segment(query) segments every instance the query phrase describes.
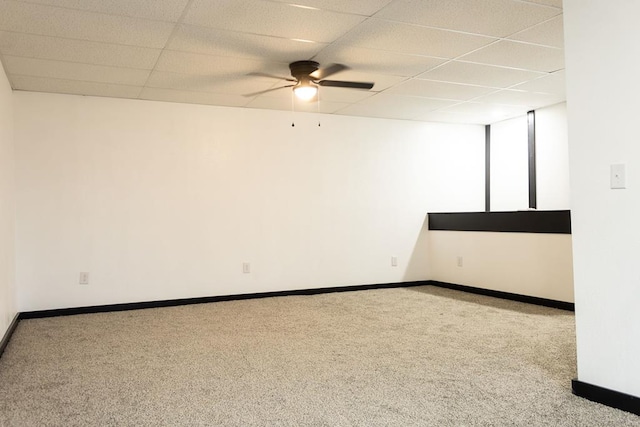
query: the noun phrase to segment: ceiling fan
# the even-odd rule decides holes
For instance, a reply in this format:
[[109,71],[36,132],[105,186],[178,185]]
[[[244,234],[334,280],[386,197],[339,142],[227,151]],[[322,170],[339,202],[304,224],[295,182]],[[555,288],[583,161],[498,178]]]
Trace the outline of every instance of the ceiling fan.
[[319,63],[309,60],[292,62],[289,66],[293,78],[276,76],[264,73],[250,73],[250,75],[257,76],[274,78],[284,80],[293,83],[287,85],[247,94],[245,96],[250,97],[285,88],[292,87],[296,96],[302,100],[311,100],[316,96],[319,86],[335,87],[368,90],[374,86],[374,83],[364,82],[358,82],[335,80],[326,80],[326,77],[350,68],[341,64],[333,64],[325,68],[321,69]]

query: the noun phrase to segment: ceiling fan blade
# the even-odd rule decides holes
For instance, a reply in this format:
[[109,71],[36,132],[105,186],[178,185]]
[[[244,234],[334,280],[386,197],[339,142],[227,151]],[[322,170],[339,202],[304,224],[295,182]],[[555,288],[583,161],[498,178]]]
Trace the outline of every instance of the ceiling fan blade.
[[326,78],[341,71],[349,69],[346,65],[334,63],[324,68],[318,70],[310,74],[310,76],[317,80],[325,79]]
[[268,89],[243,95],[245,97],[252,97],[266,93],[281,89],[296,86],[294,85],[285,85],[287,86],[282,86]]
[[335,87],[348,88],[368,90],[374,86],[374,83],[364,82],[337,81],[335,80],[321,80],[316,83],[321,86]]
[[247,74],[249,76],[264,77],[282,80],[290,81],[294,82],[297,80],[290,78],[292,77],[285,77],[274,75],[273,75],[266,73],[256,72],[252,72]]

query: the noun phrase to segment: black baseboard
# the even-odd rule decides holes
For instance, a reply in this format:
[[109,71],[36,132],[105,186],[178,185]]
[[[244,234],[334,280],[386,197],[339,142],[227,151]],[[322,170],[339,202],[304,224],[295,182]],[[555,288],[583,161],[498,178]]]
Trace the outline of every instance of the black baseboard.
[[177,299],[114,304],[33,311],[19,313],[17,319],[30,319],[85,314],[124,311],[152,308],[156,308],[229,301],[300,295],[311,295],[340,292],[359,291],[377,289],[422,286],[430,285],[477,294],[566,310],[574,311],[574,304],[565,302],[523,295],[430,280],[423,281],[403,282],[380,284],[355,285],[336,287],[329,287],[257,293],[201,297]]
[[327,287],[296,290],[280,291],[257,293],[202,297],[167,300],[127,303],[57,309],[23,312],[19,314],[19,319],[31,319],[94,313],[112,312],[165,307],[218,302],[288,296],[303,295],[312,295],[328,293],[356,291],[375,289],[407,287],[428,285],[430,281],[417,281],[413,282],[404,282],[380,284],[356,285],[337,287]]
[[14,318],[10,324],[1,341],[0,342],[0,356],[2,355],[10,340],[14,332],[18,325],[20,317],[17,313]]
[[640,398],[635,396],[630,395],[612,390],[597,386],[574,379],[572,382],[572,392],[576,395],[598,403],[638,415],[640,415]]
[[402,282],[379,284],[357,285],[268,292],[259,293],[227,295],[164,300],[77,307],[34,311],[18,313],[0,343],[0,356],[8,343],[20,320],[84,314],[112,312],[177,306],[218,302],[301,295],[312,295],[328,293],[359,291],[377,289],[424,286],[430,285],[477,294],[572,311],[574,310],[574,304],[565,302],[516,294],[429,280],[423,281]]
[[481,295],[495,297],[520,302],[571,311],[575,311],[575,304],[567,302],[548,299],[524,295],[506,292],[473,287],[437,281],[428,281],[429,285],[445,288],[472,293]]

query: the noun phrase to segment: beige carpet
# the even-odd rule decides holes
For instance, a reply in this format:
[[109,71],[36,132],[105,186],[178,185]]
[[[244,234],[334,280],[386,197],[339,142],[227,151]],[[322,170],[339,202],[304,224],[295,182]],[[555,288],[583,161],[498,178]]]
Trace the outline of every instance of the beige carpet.
[[576,375],[574,320],[572,313],[432,287],[419,287],[262,299],[21,321],[0,362],[0,426],[526,426],[640,426],[639,417],[571,395],[570,382]]

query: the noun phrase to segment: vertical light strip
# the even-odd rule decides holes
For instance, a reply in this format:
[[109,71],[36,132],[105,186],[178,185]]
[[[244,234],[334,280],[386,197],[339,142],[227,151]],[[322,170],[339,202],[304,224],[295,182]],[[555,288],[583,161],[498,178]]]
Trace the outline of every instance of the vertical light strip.
[[490,169],[491,139],[491,125],[485,125],[485,211],[490,213],[490,179],[491,173]]
[[528,133],[528,156],[529,178],[529,209],[537,209],[536,165],[536,153],[535,130],[535,111],[533,110],[527,113]]

